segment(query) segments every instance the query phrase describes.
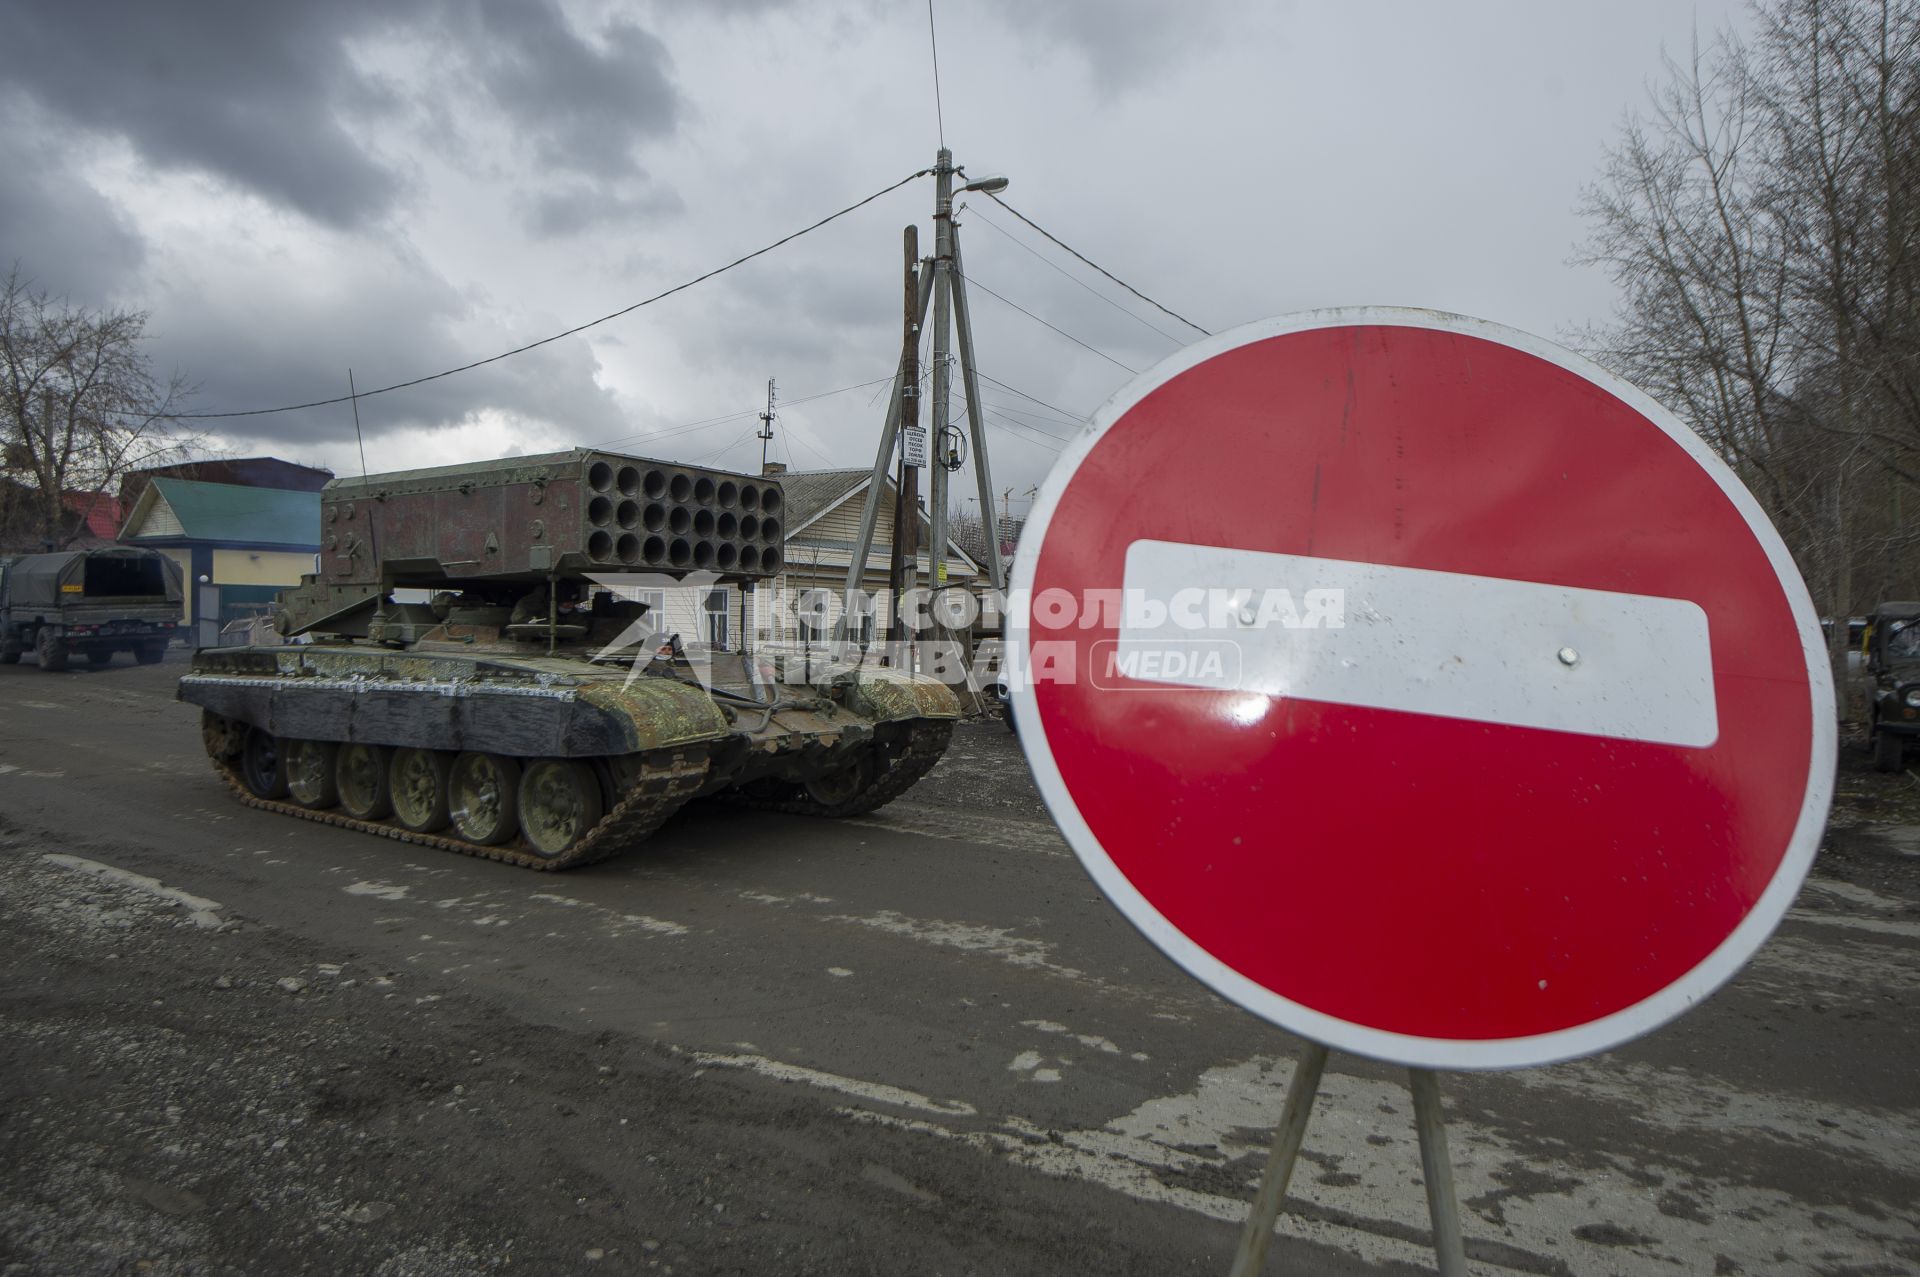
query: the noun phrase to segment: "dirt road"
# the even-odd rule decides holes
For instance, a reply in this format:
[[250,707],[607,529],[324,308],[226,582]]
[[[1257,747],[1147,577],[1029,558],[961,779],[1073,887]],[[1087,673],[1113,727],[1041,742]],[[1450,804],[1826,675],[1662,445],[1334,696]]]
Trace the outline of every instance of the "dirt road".
[[[696,805],[639,853],[556,878],[257,813],[232,802],[199,753],[196,711],[171,699],[175,663],[48,675],[26,663],[0,672],[0,1274],[135,1273],[1225,1273],[1299,1043],[1206,993],[1159,957],[1097,894],[1044,817],[1012,738],[994,724],[963,727],[946,762],[905,801],[860,821],[822,822]],[[1875,777],[1849,760],[1840,823],[1789,922],[1737,982],[1681,1021],[1615,1054],[1553,1069],[1444,1078],[1470,1255],[1477,1273],[1920,1274],[1920,784]],[[1269,1270],[1342,1274],[1422,1271],[1430,1264],[1410,1105],[1397,1070],[1335,1056]]]

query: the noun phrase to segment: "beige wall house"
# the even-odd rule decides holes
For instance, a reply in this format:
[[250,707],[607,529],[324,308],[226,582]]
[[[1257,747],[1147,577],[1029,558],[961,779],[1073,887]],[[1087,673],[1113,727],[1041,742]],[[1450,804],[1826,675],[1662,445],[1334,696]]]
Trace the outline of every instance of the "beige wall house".
[[302,574],[314,572],[319,545],[320,501],[318,492],[152,477],[139,490],[119,535],[121,543],[158,549],[180,563],[188,585],[183,609],[196,646],[217,644],[222,626],[235,620],[266,615],[279,591],[299,584]]

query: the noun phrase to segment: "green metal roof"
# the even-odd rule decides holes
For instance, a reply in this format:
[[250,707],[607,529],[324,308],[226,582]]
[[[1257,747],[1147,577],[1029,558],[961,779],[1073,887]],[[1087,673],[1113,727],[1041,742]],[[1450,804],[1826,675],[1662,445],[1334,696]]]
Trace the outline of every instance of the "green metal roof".
[[155,477],[151,484],[179,520],[184,538],[192,540],[238,542],[268,545],[318,547],[320,537],[320,493]]

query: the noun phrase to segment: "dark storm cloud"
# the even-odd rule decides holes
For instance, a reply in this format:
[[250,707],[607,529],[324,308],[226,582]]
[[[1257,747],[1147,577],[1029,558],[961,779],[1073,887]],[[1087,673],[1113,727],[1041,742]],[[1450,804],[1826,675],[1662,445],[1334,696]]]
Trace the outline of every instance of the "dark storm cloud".
[[[36,113],[15,95],[0,94],[0,172],[7,176],[0,184],[0,273],[18,264],[24,276],[82,306],[98,307],[116,299],[129,276],[141,265],[144,255],[142,241],[119,208],[92,187],[65,170],[68,142],[53,130],[15,128]],[[59,278],[37,276],[53,264],[59,264]]]
[[326,4],[202,3],[175,5],[126,0],[64,5],[15,0],[0,4],[0,77],[30,94],[48,110],[100,133],[124,137],[155,167],[208,171],[331,226],[352,225],[384,210],[396,194],[397,180],[357,146],[339,122],[331,103],[357,76],[348,63],[342,35],[364,27],[383,7],[344,0]]
[[[221,278],[214,265],[191,281],[171,284],[154,298],[148,334],[156,366],[183,370],[200,386],[187,411],[218,414],[345,396],[350,368],[361,393],[487,357],[553,331],[560,325],[549,314],[488,323],[475,321],[473,299],[406,254],[369,251],[333,263],[325,278],[291,274],[276,291],[258,292],[244,266]],[[362,399],[361,420],[369,440],[400,427],[454,425],[488,412],[521,422],[548,422],[585,433],[616,434],[623,423],[608,392],[597,384],[598,363],[584,338],[570,338],[515,357],[392,393]],[[302,411],[208,420],[199,424],[214,432],[309,448],[353,439],[352,405],[342,403]]]
[[550,167],[612,177],[637,176],[639,169],[633,147],[638,140],[670,134],[677,119],[678,99],[668,74],[669,58],[660,40],[630,23],[614,22],[599,34],[599,48],[572,32],[555,6],[514,0],[490,0],[474,9],[451,7],[451,27],[469,32],[467,55],[481,80],[523,141]]
[[[572,30],[555,4],[532,0],[408,7],[357,0],[283,4],[241,0],[172,5],[133,0],[62,4],[0,0],[0,81],[31,97],[49,114],[102,135],[123,138],[154,167],[206,172],[336,229],[361,226],[392,209],[408,177],[390,169],[357,139],[351,125],[370,122],[394,128],[408,87],[355,65],[354,41],[389,34],[420,40],[443,72],[429,81],[453,96],[485,94],[530,171],[579,175],[571,224],[590,222],[600,202],[616,213],[634,206],[638,143],[671,134],[679,114],[665,46],[641,28],[618,20],[590,37]],[[429,103],[428,118],[443,115],[448,103]]]

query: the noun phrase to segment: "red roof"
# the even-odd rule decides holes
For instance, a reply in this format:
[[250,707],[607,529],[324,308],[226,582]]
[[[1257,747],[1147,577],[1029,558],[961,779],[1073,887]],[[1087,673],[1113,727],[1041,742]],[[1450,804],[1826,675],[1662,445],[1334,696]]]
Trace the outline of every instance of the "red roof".
[[62,494],[63,505],[67,510],[82,515],[85,524],[86,535],[108,541],[114,540],[118,534],[122,512],[118,498],[110,494],[67,491]]

